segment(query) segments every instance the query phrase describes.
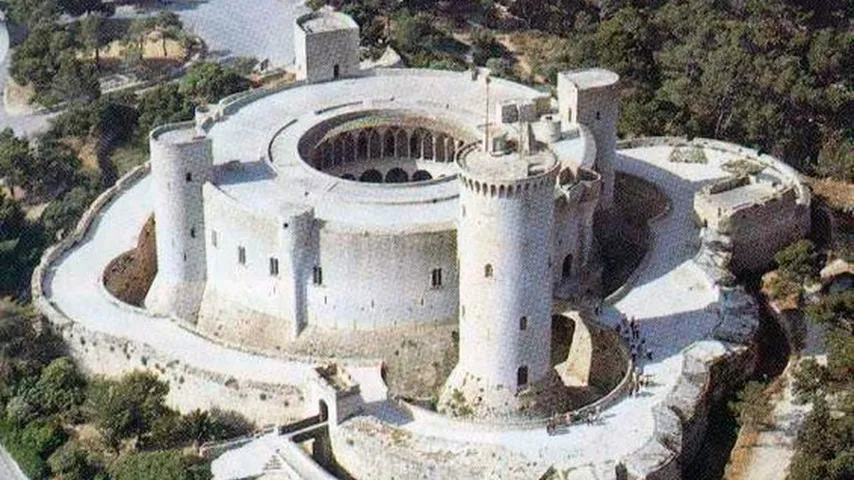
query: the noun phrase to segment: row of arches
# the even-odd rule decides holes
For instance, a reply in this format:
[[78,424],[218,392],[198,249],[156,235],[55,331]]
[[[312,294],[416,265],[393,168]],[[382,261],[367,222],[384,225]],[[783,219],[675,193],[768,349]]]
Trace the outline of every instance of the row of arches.
[[461,177],[461,182],[472,191],[485,196],[505,198],[521,195],[527,192],[532,188],[538,189],[554,181],[549,177],[545,177],[532,182],[526,182],[521,184],[499,185],[483,183],[467,178]]
[[401,183],[426,181],[433,179],[432,174],[425,170],[416,170],[411,176],[402,168],[395,167],[391,169],[384,175],[378,169],[369,169],[362,173],[358,178],[353,174],[345,174],[341,176],[342,179],[371,183]]
[[463,142],[445,133],[437,133],[424,128],[407,129],[403,127],[371,128],[349,131],[323,141],[314,149],[312,163],[315,168],[322,170],[348,163],[364,160],[388,158],[422,160],[430,160],[438,162],[454,162]]

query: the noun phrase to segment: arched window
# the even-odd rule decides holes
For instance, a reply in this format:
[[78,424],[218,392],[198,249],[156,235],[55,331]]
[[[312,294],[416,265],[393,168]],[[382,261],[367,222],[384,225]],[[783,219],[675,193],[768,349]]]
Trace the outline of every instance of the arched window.
[[186,182],[192,182],[192,173],[190,172],[186,172],[185,177]]
[[492,264],[486,264],[484,268],[484,276],[487,278],[492,278],[494,273]]
[[382,173],[375,169],[369,169],[360,176],[359,181],[363,182],[372,183],[383,183],[383,178]]
[[406,183],[409,179],[408,175],[405,170],[395,167],[388,171],[385,178],[385,183]]
[[520,389],[525,387],[528,383],[528,366],[520,366],[517,370],[517,387]]
[[567,278],[571,276],[572,270],[572,264],[573,258],[571,254],[566,256],[562,265],[562,278]]
[[424,170],[418,170],[414,172],[412,177],[412,181],[417,181],[415,182],[422,181],[430,180],[433,178],[432,176],[428,171]]
[[527,329],[528,323],[528,319],[526,316],[522,316],[520,319],[520,329],[521,331],[525,331]]

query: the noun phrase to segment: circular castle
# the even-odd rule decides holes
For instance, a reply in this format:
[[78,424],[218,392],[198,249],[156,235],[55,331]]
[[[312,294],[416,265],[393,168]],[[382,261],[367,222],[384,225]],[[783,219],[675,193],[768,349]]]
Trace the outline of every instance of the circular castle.
[[[295,38],[297,82],[276,89],[239,94],[197,110],[195,121],[158,127],[150,134],[151,160],[97,200],[71,236],[46,254],[33,279],[34,300],[67,340],[75,357],[89,373],[117,374],[139,365],[160,372],[171,382],[170,401],[182,409],[218,406],[237,409],[259,422],[283,423],[317,413],[329,423],[333,456],[352,474],[365,478],[421,475],[427,469],[450,479],[486,475],[527,479],[554,464],[583,478],[652,471],[671,479],[678,458],[704,427],[700,405],[714,388],[707,366],[720,361],[749,366],[756,323],[749,299],[732,286],[730,269],[756,268],[808,228],[808,197],[796,174],[776,160],[723,142],[644,139],[618,145],[619,77],[610,70],[592,69],[559,73],[555,96],[478,71],[452,72],[413,69],[359,69],[359,27],[346,15],[322,10],[296,19]],[[597,231],[618,209],[618,172],[646,179],[671,197],[665,226],[630,280],[601,306],[603,260],[599,240],[615,232]],[[142,307],[129,306],[106,291],[99,271],[95,289],[74,274],[118,257],[152,213],[155,219],[157,271]],[[683,403],[660,408],[641,399],[617,403],[631,391],[641,362],[634,347],[620,341],[621,316],[651,316],[643,330],[664,359],[644,367],[661,382],[655,401]],[[578,453],[577,449],[603,441],[582,428],[556,442],[541,432],[557,415],[607,410],[635,430],[620,433],[614,451]],[[433,462],[431,450],[461,451],[455,442],[480,445],[454,471]],[[764,166],[762,172],[733,180],[722,173],[733,160]],[[589,457],[589,468],[566,459],[568,451]],[[660,438],[661,429],[679,430],[679,440]],[[408,423],[388,413],[391,403],[409,418]],[[699,346],[706,337],[729,347]],[[670,246],[668,235],[684,243]]]

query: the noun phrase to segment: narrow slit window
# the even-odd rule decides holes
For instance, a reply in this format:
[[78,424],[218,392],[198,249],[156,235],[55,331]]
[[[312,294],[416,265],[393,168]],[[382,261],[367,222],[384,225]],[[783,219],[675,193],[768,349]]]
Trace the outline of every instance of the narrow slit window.
[[432,287],[437,288],[442,286],[442,268],[432,269],[431,276],[431,283]]
[[323,283],[323,275],[322,268],[319,266],[315,266],[313,269],[313,281],[314,285],[322,285]]
[[212,230],[211,233],[211,242],[213,247],[218,247],[218,234],[216,230]]
[[238,250],[238,260],[239,264],[244,265],[246,264],[246,252],[245,247],[239,245]]
[[279,261],[276,257],[271,257],[269,260],[269,272],[271,276],[278,276],[279,274]]
[[527,329],[528,323],[528,319],[526,316],[522,316],[520,319],[520,329],[521,331],[525,331]]
[[486,264],[484,268],[484,276],[487,278],[492,278],[494,273],[492,264]]

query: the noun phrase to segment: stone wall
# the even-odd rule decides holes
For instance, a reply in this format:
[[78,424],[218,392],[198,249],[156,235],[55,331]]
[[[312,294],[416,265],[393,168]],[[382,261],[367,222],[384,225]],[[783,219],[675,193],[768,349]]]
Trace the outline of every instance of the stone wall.
[[[68,317],[44,293],[43,286],[52,264],[84,239],[94,221],[116,196],[134,185],[149,172],[149,164],[134,169],[98,197],[82,216],[75,229],[56,245],[47,248],[33,274],[32,285],[33,303],[47,318],[54,329],[66,342],[70,354],[82,371],[90,375],[118,376],[135,369],[152,371],[168,382],[171,388],[166,402],[184,413],[197,408],[207,409],[213,406],[236,410],[258,424],[279,423],[302,416],[304,396],[301,388],[297,386],[268,384],[224,375],[187,365],[144,344],[92,330]],[[118,307],[135,312],[146,311],[123,303],[113,298],[112,302]],[[112,298],[101,282],[99,286],[103,295]]]
[[360,478],[369,478],[377,480],[408,479],[512,479],[540,479],[549,467],[530,460],[520,454],[499,446],[484,444],[466,444],[441,440],[436,438],[424,438],[385,424],[372,417],[359,417],[344,423],[341,427],[329,429],[336,461],[350,473]]
[[[628,140],[619,143],[619,148],[630,148],[661,145],[677,147],[692,146],[730,154],[737,158],[747,159],[769,169],[783,184],[779,192],[746,205],[741,205],[721,214],[718,230],[731,239],[732,258],[728,268],[735,272],[763,270],[772,264],[775,253],[787,245],[805,236],[810,228],[810,211],[811,195],[798,172],[775,157],[738,145],[717,140],[703,139],[690,140],[674,137],[651,137]],[[742,180],[721,183],[718,188],[731,188]],[[708,222],[711,227],[718,222]]]

